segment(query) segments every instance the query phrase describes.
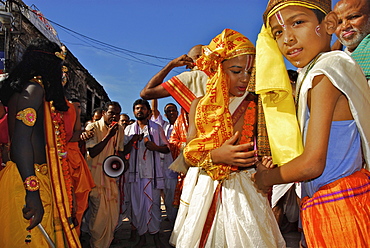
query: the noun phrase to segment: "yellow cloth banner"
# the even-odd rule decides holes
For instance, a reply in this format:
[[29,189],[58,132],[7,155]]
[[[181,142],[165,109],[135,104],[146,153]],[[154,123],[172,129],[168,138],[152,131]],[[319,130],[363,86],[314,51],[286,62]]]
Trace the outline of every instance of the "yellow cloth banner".
[[263,26],[257,40],[256,51],[256,93],[260,94],[265,115],[266,124],[273,161],[280,166],[288,162],[299,155],[303,152],[303,147],[301,135],[296,115],[296,111],[290,83],[288,75],[281,52],[280,52],[276,42],[272,37],[268,27]]

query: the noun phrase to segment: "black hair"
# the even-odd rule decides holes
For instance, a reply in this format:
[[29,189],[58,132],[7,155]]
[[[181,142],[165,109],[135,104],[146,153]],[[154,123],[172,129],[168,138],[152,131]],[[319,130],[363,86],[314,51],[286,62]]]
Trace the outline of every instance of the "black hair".
[[36,76],[41,76],[45,92],[45,101],[53,101],[53,106],[60,111],[68,111],[68,106],[66,102],[62,82],[62,60],[54,54],[57,52],[61,52],[61,48],[55,43],[43,38],[38,38],[30,42],[23,55],[22,59],[11,71],[8,78],[1,83],[0,88],[0,99],[4,105],[7,105],[12,95],[16,92],[21,92],[23,89],[25,84],[30,80]]
[[135,110],[135,106],[140,105],[145,105],[149,111],[150,109],[151,111],[151,107],[148,101],[143,99],[137,99],[133,104],[133,110]]
[[109,101],[105,103],[103,109],[105,111],[107,111],[110,105],[111,106],[116,106],[120,108],[120,112],[121,111],[121,107],[119,103],[115,101]]
[[287,70],[290,81],[295,82],[297,81],[298,76],[298,72],[294,70],[290,69]]
[[73,103],[78,102],[76,103],[80,103],[82,102],[78,99],[74,98],[68,100]]
[[94,115],[96,113],[101,114],[103,110],[103,108],[99,107],[100,108],[96,108],[92,111],[92,115]]
[[321,23],[325,18],[326,14],[321,11],[317,9],[311,9],[315,14],[319,22],[320,25]]
[[164,108],[164,111],[166,111],[167,107],[170,106],[174,106],[177,111],[177,106],[173,103],[167,103]]

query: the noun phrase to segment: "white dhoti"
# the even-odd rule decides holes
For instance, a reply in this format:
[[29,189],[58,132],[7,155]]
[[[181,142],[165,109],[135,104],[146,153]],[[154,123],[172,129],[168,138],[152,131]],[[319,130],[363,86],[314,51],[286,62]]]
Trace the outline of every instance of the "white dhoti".
[[[285,243],[268,202],[267,198],[257,192],[250,178],[255,169],[251,169],[240,172],[232,173],[229,178],[223,182],[221,192],[221,199],[218,203],[212,226],[206,243],[206,247],[285,247]],[[206,219],[218,181],[214,181],[203,171],[195,167],[191,167],[188,172],[184,182],[183,194],[181,196],[181,202],[173,233],[169,242],[177,247],[198,247]]]

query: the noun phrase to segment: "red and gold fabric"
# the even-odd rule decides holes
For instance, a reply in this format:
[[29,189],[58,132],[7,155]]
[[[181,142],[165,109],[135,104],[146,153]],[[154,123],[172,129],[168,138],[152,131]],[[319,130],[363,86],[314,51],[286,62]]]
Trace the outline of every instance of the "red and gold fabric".
[[173,127],[169,141],[171,149],[171,151],[173,159],[176,159],[177,157],[183,149],[186,143],[187,134],[188,130],[189,123],[188,122],[188,115],[186,111],[182,108],[180,114],[176,120]]
[[82,218],[84,213],[88,206],[88,197],[91,190],[95,185],[93,180],[89,169],[84,157],[81,153],[77,142],[68,142],[66,148],[68,155],[68,162],[70,170],[70,175],[71,175],[75,198],[75,202],[74,206],[76,207],[75,214],[76,212],[76,219],[79,225],[75,227],[79,235],[82,222]]
[[[184,150],[184,156],[186,160],[190,165],[195,166],[205,165],[204,160],[209,152],[219,147],[228,139],[233,135],[233,128],[232,117],[228,107],[229,105],[229,91],[227,83],[227,78],[222,69],[222,61],[236,57],[244,54],[251,55],[255,55],[255,49],[253,44],[243,35],[231,29],[225,29],[222,33],[215,37],[208,46],[203,46],[203,55],[198,59],[196,63],[200,70],[204,71],[209,77],[207,84],[207,91],[205,95],[199,102],[196,109],[195,118],[195,122],[197,133],[196,138],[190,141]],[[227,178],[232,170],[231,165],[219,164],[217,165],[212,165],[212,171],[208,174],[215,180],[221,180]]]
[[[256,117],[257,122],[256,125],[257,137],[256,142],[257,140],[257,152],[259,157],[266,156],[271,156],[270,146],[269,144],[267,131],[265,117],[263,110],[263,107],[261,97],[257,94],[258,97],[256,102],[257,106],[257,119]],[[250,92],[255,93],[256,91],[256,69],[255,62],[252,69],[252,71],[251,76],[248,84],[247,91]]]
[[[174,160],[178,157],[183,150],[184,147],[186,143],[187,134],[188,130],[189,123],[188,122],[188,113],[182,108],[181,107],[181,112],[174,124],[174,125],[169,142],[170,143],[171,151]],[[180,204],[180,197],[182,192],[183,184],[185,178],[185,174],[180,172],[178,175],[178,178],[175,190],[173,203],[172,203],[174,207],[178,208]]]
[[166,89],[182,108],[184,108],[187,113],[189,113],[190,109],[191,102],[196,98],[196,96],[182,81],[178,76],[174,76],[174,77],[167,81],[162,84],[165,89]]
[[364,169],[349,176],[342,178],[324,186],[314,194],[312,198],[306,197],[302,199],[301,208],[301,218],[306,241],[308,247],[363,247],[367,247],[370,243],[370,227],[368,223],[370,222],[370,172]]
[[[81,153],[77,142],[68,142],[66,146],[67,158],[73,188],[74,198],[75,217],[78,224],[75,228],[79,236],[82,222],[82,218],[84,213],[88,206],[88,197],[91,190],[95,185],[86,161],[84,157]],[[76,112],[73,104],[68,102],[67,102],[69,107],[68,111],[64,113],[64,118],[66,134],[66,139],[69,140],[73,135],[74,126],[76,121]]]
[[65,137],[64,122],[60,112],[56,111],[51,102],[46,102],[45,100],[44,107],[46,149],[47,155],[48,169],[50,181],[50,185],[53,189],[52,199],[53,205],[54,224],[56,232],[55,243],[57,247],[62,247],[66,246],[71,247],[81,247],[81,245],[74,225],[72,222],[72,210],[73,206],[72,191],[72,180],[66,158],[66,142]]

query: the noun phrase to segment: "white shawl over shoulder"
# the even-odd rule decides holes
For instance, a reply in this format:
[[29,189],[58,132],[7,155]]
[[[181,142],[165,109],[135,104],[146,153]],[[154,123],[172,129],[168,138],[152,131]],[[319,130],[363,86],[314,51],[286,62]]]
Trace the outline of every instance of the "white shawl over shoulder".
[[339,51],[334,51],[322,54],[305,78],[303,77],[307,69],[307,65],[300,73],[298,80],[299,84],[297,88],[301,87],[299,96],[298,109],[298,120],[300,125],[300,129],[303,134],[304,125],[308,116],[308,109],[307,100],[308,92],[312,87],[312,82],[315,76],[321,75],[323,74],[329,78],[333,85],[337,88],[348,98],[350,109],[356,123],[361,136],[363,153],[366,161],[366,169],[370,170],[370,126],[368,117],[370,113],[370,88],[363,72],[358,64],[349,56],[343,52]]

